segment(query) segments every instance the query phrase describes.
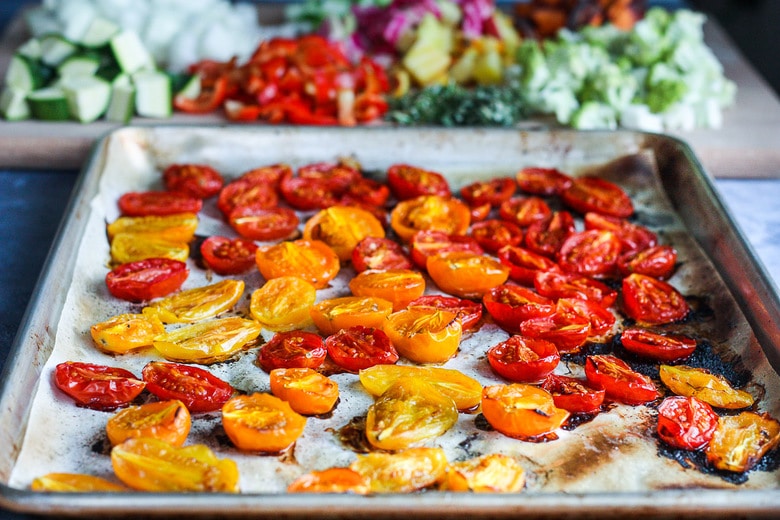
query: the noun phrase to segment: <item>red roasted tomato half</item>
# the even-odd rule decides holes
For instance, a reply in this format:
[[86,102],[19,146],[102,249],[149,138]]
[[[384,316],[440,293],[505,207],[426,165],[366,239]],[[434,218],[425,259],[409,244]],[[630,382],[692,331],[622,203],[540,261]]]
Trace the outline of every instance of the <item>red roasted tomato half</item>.
[[204,369],[199,367],[177,363],[153,361],[147,364],[142,371],[143,378],[147,385],[147,389],[161,400],[168,400],[177,399],[184,403],[188,410],[193,413],[215,411],[221,409],[222,405],[230,399],[234,391],[231,385]]
[[515,335],[504,341],[489,348],[487,352],[488,361],[492,369],[499,375],[513,382],[536,383],[541,381],[553,371],[560,361],[560,356],[554,344],[548,341]]
[[152,258],[123,264],[116,267],[107,274],[105,279],[108,290],[114,297],[133,302],[141,302],[164,296],[178,290],[187,278],[189,274],[189,270],[184,262],[166,258]]

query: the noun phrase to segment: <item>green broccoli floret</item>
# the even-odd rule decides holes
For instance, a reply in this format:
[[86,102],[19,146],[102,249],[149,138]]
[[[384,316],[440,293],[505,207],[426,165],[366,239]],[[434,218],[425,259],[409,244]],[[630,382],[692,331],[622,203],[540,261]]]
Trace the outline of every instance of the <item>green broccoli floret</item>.
[[682,80],[666,79],[662,79],[648,87],[646,102],[650,109],[654,113],[661,113],[665,111],[673,105],[683,99],[688,90],[686,83]]

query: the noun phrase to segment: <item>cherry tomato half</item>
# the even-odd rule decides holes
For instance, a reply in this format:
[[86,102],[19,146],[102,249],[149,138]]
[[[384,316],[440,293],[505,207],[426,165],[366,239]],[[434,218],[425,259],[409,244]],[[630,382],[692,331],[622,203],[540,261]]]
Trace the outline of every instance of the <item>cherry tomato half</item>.
[[521,190],[527,193],[544,196],[558,195],[568,188],[572,183],[572,178],[560,171],[553,168],[528,167],[519,171],[516,175],[516,180]]
[[590,322],[588,318],[573,314],[560,314],[555,312],[550,315],[529,319],[521,323],[519,331],[522,335],[532,338],[542,339],[552,342],[561,353],[567,353],[574,352],[584,345],[590,333]]
[[532,251],[545,256],[551,257],[555,256],[568,236],[575,232],[575,226],[573,218],[569,212],[563,211],[558,211],[553,213],[550,219],[533,223],[527,230],[524,241],[525,246]]
[[272,395],[263,393],[256,393],[248,395],[241,395],[233,397],[222,407],[222,426],[233,444],[241,450],[269,453],[279,452],[289,447],[302,433],[306,424],[306,418],[295,412],[288,403]]
[[661,245],[634,252],[625,253],[618,258],[617,266],[622,276],[627,276],[633,273],[637,273],[659,279],[664,280],[670,277],[674,270],[677,257],[677,253],[675,249],[667,245]]
[[524,228],[539,222],[547,222],[551,218],[552,212],[547,203],[542,199],[538,197],[514,197],[501,204],[499,208],[499,215],[503,219]]
[[302,415],[316,415],[328,413],[332,410],[339,398],[339,391],[337,383],[325,376],[309,368],[279,368],[270,371],[270,388],[273,395],[289,403],[291,408],[296,412]]
[[482,413],[491,426],[505,435],[515,438],[531,438],[550,433],[559,428],[570,415],[568,411],[556,407],[553,399],[549,392],[531,385],[520,383],[515,383],[507,385],[496,385],[484,387],[482,395]]
[[486,181],[476,181],[461,188],[460,193],[462,198],[472,207],[487,204],[494,207],[499,205],[510,198],[515,192],[517,185],[513,178],[497,178]]
[[656,245],[657,243],[657,235],[644,226],[629,221],[625,219],[593,212],[587,212],[584,217],[585,230],[598,229],[611,231],[617,235],[621,244],[621,253],[626,254],[643,250]]
[[560,356],[555,345],[548,341],[523,337],[516,335],[487,349],[487,358],[492,369],[499,375],[513,382],[536,383],[541,381],[554,370],[560,360]]
[[515,224],[508,221],[496,219],[489,219],[484,221],[475,223],[471,229],[470,234],[482,248],[491,253],[495,253],[500,249],[506,246],[515,246],[521,243],[523,239],[523,231]]
[[202,207],[202,200],[182,193],[165,191],[149,191],[145,192],[131,192],[123,194],[118,200],[119,209],[123,215],[130,216],[169,215],[183,213],[198,213]]
[[337,365],[351,372],[357,372],[379,364],[393,364],[398,361],[399,356],[386,333],[381,329],[358,326],[344,328],[326,338],[324,343],[330,357]]
[[324,362],[327,352],[322,337],[314,333],[303,331],[289,331],[275,334],[271,340],[262,346],[258,354],[258,363],[264,371],[269,372],[276,368],[318,368]]
[[717,408],[733,410],[745,408],[754,405],[755,398],[749,392],[734,388],[726,378],[719,374],[715,374],[705,369],[679,365],[662,365],[659,369],[659,375],[662,382],[673,392],[678,395],[695,397]]
[[374,237],[383,238],[385,234],[383,225],[373,214],[360,208],[345,206],[334,206],[319,211],[306,222],[303,232],[303,239],[308,240],[319,240],[329,245],[338,256],[342,263],[350,259],[355,248],[360,241],[367,237]]
[[169,294],[179,289],[187,278],[189,274],[189,270],[184,262],[166,258],[150,258],[119,265],[106,274],[105,282],[109,291],[114,297],[133,302],[139,302],[161,297]]
[[444,197],[450,196],[450,190],[448,182],[440,173],[427,170],[418,167],[405,164],[396,164],[389,167],[387,171],[387,182],[396,198],[402,201],[415,198],[424,195],[436,195]]
[[585,372],[588,382],[597,388],[604,389],[607,397],[629,405],[640,405],[654,400],[659,397],[659,392],[650,378],[631,369],[629,365],[622,360],[612,355],[595,355],[586,357]]
[[461,339],[462,329],[456,313],[448,310],[426,308],[422,307],[412,307],[395,312],[388,317],[384,325],[384,330],[399,354],[412,361],[419,363],[443,363],[455,355]]
[[484,295],[483,302],[487,310],[497,324],[510,332],[515,333],[519,331],[522,322],[534,318],[551,315],[555,310],[555,303],[531,290],[520,286],[503,284],[493,288]]
[[623,279],[622,286],[624,308],[628,316],[640,323],[655,324],[664,324],[682,320],[688,315],[690,309],[684,297],[671,285],[663,281],[637,273],[634,273]]
[[707,445],[710,441],[718,424],[718,416],[708,404],[694,397],[671,396],[664,399],[658,407],[658,420],[657,431],[660,438],[665,442],[673,447],[688,450],[697,450]]
[[349,288],[355,296],[375,297],[392,302],[394,310],[399,310],[405,307],[413,300],[423,295],[426,285],[425,279],[421,273],[406,269],[391,269],[389,270],[370,270],[361,272],[349,282]]
[[510,268],[510,272],[509,277],[514,281],[521,284],[529,286],[533,286],[533,282],[536,272],[543,271],[560,271],[558,265],[549,258],[538,254],[518,246],[505,246],[498,250],[497,255],[499,259],[502,263]]
[[287,331],[306,328],[312,324],[310,310],[316,299],[316,289],[312,284],[296,276],[284,276],[269,280],[261,287],[252,292],[250,300],[250,315],[266,329],[276,332]]
[[167,362],[153,361],[144,366],[142,375],[149,391],[162,400],[177,400],[182,402],[191,413],[210,412],[219,410],[222,406],[232,395],[234,390],[231,385],[204,369],[196,366]]
[[234,209],[241,206],[247,206],[259,208],[268,209],[277,207],[279,198],[274,188],[267,184],[257,182],[250,180],[238,179],[225,186],[220,192],[217,203],[218,208],[227,219]]
[[551,271],[537,273],[534,280],[534,287],[539,294],[552,299],[567,298],[577,298],[591,301],[605,307],[611,306],[617,300],[617,292],[606,285],[590,278],[571,273],[559,273]]
[[423,195],[415,198],[404,200],[397,204],[391,212],[391,227],[402,240],[407,241],[411,240],[416,232],[423,230],[432,230],[441,231],[449,235],[461,235],[467,232],[470,222],[470,211],[467,205],[455,199],[434,195]]
[[420,268],[425,269],[428,257],[441,253],[460,251],[469,252],[480,255],[484,253],[483,249],[479,245],[473,237],[466,235],[450,235],[443,231],[429,230],[415,232],[410,243],[410,252],[413,262]]
[[210,166],[198,164],[172,164],[165,169],[163,173],[163,181],[167,190],[176,192],[180,192],[201,199],[208,198],[217,194],[223,188],[224,180],[220,173]]
[[564,204],[583,214],[590,211],[611,216],[625,218],[631,216],[634,210],[630,197],[617,185],[609,181],[596,177],[588,176],[574,179],[572,183],[561,195]]
[[625,349],[638,355],[666,362],[680,360],[689,356],[695,351],[697,344],[695,339],[680,335],[665,335],[638,328],[630,328],[624,330],[621,335],[621,343]]
[[462,298],[480,298],[494,287],[503,284],[508,279],[509,269],[494,258],[465,251],[458,252],[440,253],[427,258],[427,269],[430,276],[441,290],[449,294]]
[[231,275],[243,273],[255,265],[255,258],[257,246],[252,240],[239,238],[233,239],[220,236],[211,236],[201,243],[200,252],[206,265],[217,274],[224,275]]
[[553,374],[549,374],[542,384],[541,387],[552,395],[556,407],[561,408],[573,413],[593,413],[599,410],[605,398],[605,391],[602,389],[596,389],[589,385],[587,381],[580,379],[568,376]]
[[478,323],[482,316],[482,306],[480,303],[455,297],[439,295],[423,295],[409,303],[408,307],[420,307],[444,309],[456,312],[458,318],[464,331],[471,329]]
[[368,270],[411,269],[413,268],[412,262],[400,244],[388,238],[382,237],[374,237],[370,236],[359,241],[351,253],[352,264],[356,271],[360,272]]
[[99,410],[110,410],[127,405],[131,402],[142,392],[146,385],[144,381],[140,380],[127,370],[116,367],[69,361],[58,364],[55,368],[54,375],[54,382],[57,387],[80,405],[89,408]]
[[280,186],[281,193],[285,201],[294,208],[303,211],[307,211],[323,209],[336,205],[343,190],[339,189],[333,184],[324,179],[295,177],[291,176],[284,176],[281,181]]
[[276,207],[268,208],[258,205],[238,205],[230,212],[228,218],[231,227],[241,236],[251,240],[272,241],[285,239],[291,237],[297,229],[299,220],[295,212],[286,207]]
[[600,336],[609,333],[616,321],[615,315],[601,305],[592,301],[585,300],[578,298],[559,298],[556,304],[556,313],[563,315],[572,315],[581,317],[590,321],[590,336]]
[[335,467],[319,471],[308,473],[298,478],[289,485],[287,489],[287,493],[351,493],[360,495],[364,495],[370,492],[369,482],[367,478],[361,475],[352,469],[339,467]]
[[123,409],[111,417],[106,423],[106,434],[112,446],[120,444],[129,438],[149,437],[167,442],[175,446],[182,446],[186,440],[191,428],[191,417],[189,411],[181,401],[172,400],[155,401]]
[[766,413],[761,414],[747,411],[734,415],[726,415],[719,418],[714,434],[707,447],[706,453],[708,463],[718,469],[735,472],[749,471],[765,454],[780,444],[780,422]]
[[284,276],[297,276],[311,283],[317,289],[325,288],[338,273],[340,269],[339,259],[335,252],[325,243],[317,240],[296,240],[294,241],[286,241],[272,246],[260,247],[256,254],[256,262],[261,273],[266,280]]
[[347,296],[343,297],[323,300],[314,305],[310,310],[310,315],[314,323],[320,332],[326,335],[334,334],[342,329],[360,325],[367,327],[381,328],[386,318],[392,311],[392,302],[376,297]]
[[621,248],[618,238],[612,231],[601,230],[590,230],[582,232],[576,232],[568,236],[561,245],[557,255],[558,264],[564,271],[592,277],[605,277],[613,274]]

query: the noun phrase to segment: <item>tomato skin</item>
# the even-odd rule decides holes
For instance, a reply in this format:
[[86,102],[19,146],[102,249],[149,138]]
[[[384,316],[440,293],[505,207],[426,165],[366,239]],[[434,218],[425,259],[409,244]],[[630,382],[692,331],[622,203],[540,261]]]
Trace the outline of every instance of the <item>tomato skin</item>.
[[516,335],[487,349],[487,358],[492,369],[499,375],[513,382],[536,383],[541,381],[554,370],[560,360],[560,356],[555,345],[548,341],[528,338]]
[[630,216],[634,213],[633,203],[627,194],[617,185],[609,181],[597,177],[587,176],[573,179],[572,185],[562,192],[561,197],[565,204],[576,211],[584,214],[590,211],[610,216],[625,218]]
[[536,272],[541,271],[559,271],[560,269],[557,264],[547,257],[543,256],[521,247],[507,245],[498,250],[497,255],[499,259],[502,263],[510,268],[510,272],[509,277],[514,281],[523,285],[532,286]]
[[146,364],[142,371],[142,376],[150,392],[162,400],[178,400],[184,403],[188,410],[192,413],[212,412],[220,409],[225,402],[233,395],[234,390],[231,385],[204,369],[196,366],[167,362],[153,361]]
[[443,253],[461,251],[482,255],[485,252],[473,237],[466,235],[450,235],[443,231],[431,230],[423,230],[415,233],[412,238],[410,244],[410,252],[413,262],[420,268],[425,269],[428,257],[432,256],[438,253]]
[[255,258],[257,246],[253,241],[241,238],[232,239],[220,236],[211,236],[201,243],[200,251],[204,261],[211,270],[221,275],[231,275],[243,273],[255,265]]
[[270,394],[255,393],[250,395],[241,395],[231,398],[222,408],[222,422],[225,432],[236,447],[241,450],[268,453],[279,452],[286,449],[301,435],[306,424],[306,418],[293,411],[288,403]]
[[508,331],[514,333],[520,330],[521,323],[530,319],[550,315],[556,310],[554,302],[526,288],[520,286],[503,284],[493,288],[484,295],[483,302],[488,312],[498,325]]
[[582,232],[576,232],[568,236],[562,244],[557,254],[558,265],[565,271],[593,277],[605,277],[613,274],[620,251],[620,243],[616,235],[610,231],[602,230],[589,230]]
[[495,253],[504,246],[515,246],[521,243],[523,239],[523,232],[517,225],[511,222],[497,219],[491,219],[475,223],[471,229],[470,234],[482,248],[491,253]]
[[476,181],[461,188],[460,193],[462,198],[472,207],[484,205],[497,206],[510,198],[515,192],[517,185],[513,178],[498,178],[485,181]]
[[718,424],[718,416],[708,404],[694,397],[671,396],[664,399],[658,407],[658,418],[657,433],[664,442],[676,448],[688,450],[698,450],[707,445],[710,441]]
[[426,285],[425,279],[421,273],[406,269],[391,269],[389,270],[370,270],[361,272],[349,282],[349,287],[354,296],[364,296],[380,298],[392,302],[395,311],[405,308],[411,301],[423,295]]
[[605,390],[601,389],[596,389],[590,386],[587,381],[568,376],[553,374],[549,374],[542,384],[541,387],[552,395],[556,407],[564,409],[572,413],[593,413],[599,410],[605,398]]
[[202,200],[182,193],[165,191],[148,191],[144,192],[129,192],[122,195],[118,200],[118,205],[122,214],[126,216],[172,215],[182,213],[198,213],[202,208]]
[[112,295],[118,298],[132,302],[141,302],[165,296],[179,289],[190,274],[186,264],[180,261],[166,258],[151,258],[122,264],[109,271],[105,279],[107,288]]
[[352,264],[356,271],[361,272],[368,270],[410,269],[414,268],[412,262],[401,246],[396,242],[388,238],[382,237],[366,237],[357,243],[351,254],[351,258]]
[[541,255],[550,257],[554,257],[560,249],[567,237],[575,232],[575,226],[573,218],[569,212],[563,211],[558,211],[553,213],[550,219],[546,221],[535,222],[527,229],[524,241],[525,246],[530,250]]
[[534,288],[541,295],[552,299],[567,298],[578,298],[594,302],[604,307],[608,307],[615,303],[618,293],[606,285],[590,278],[571,273],[558,273],[550,271],[537,273],[534,280]]
[[450,296],[436,295],[424,295],[408,303],[408,307],[420,307],[444,309],[456,312],[458,318],[464,331],[471,329],[479,322],[482,317],[482,304],[473,301]]
[[688,357],[695,351],[697,344],[695,339],[680,335],[665,335],[638,328],[630,328],[624,330],[621,335],[621,343],[625,349],[638,355],[666,362],[677,361]]
[[572,178],[557,169],[551,168],[530,167],[520,170],[516,175],[516,181],[520,189],[527,193],[544,196],[558,195],[568,188],[573,182]]
[[670,246],[666,245],[660,245],[634,252],[625,253],[618,258],[617,266],[622,276],[627,276],[633,273],[637,273],[663,280],[668,279],[673,273],[675,267],[677,256],[676,250]]
[[240,235],[248,240],[272,241],[285,239],[294,235],[299,223],[299,219],[295,212],[285,207],[266,208],[259,205],[241,205],[235,207],[228,216],[230,226]]
[[399,358],[398,353],[385,332],[381,329],[358,326],[344,328],[326,338],[324,343],[330,357],[339,366],[351,372],[357,372],[379,364],[395,364]]
[[629,365],[622,360],[612,355],[595,355],[586,357],[585,372],[588,382],[597,388],[604,389],[607,397],[629,405],[640,405],[654,400],[659,397],[659,392],[650,378],[631,369]]
[[258,354],[258,363],[263,370],[270,373],[274,368],[318,368],[324,362],[327,352],[322,337],[314,333],[303,331],[290,331],[275,334],[271,340],[262,346]]
[[559,428],[570,415],[568,411],[557,408],[554,403],[552,396],[545,390],[523,383],[514,383],[506,385],[485,386],[482,393],[482,411],[484,416],[493,428],[510,437],[517,438],[531,438],[550,433]]
[[97,410],[110,410],[127,405],[131,402],[142,392],[146,385],[144,381],[138,379],[130,372],[120,368],[88,363],[67,361],[56,365],[54,373],[54,382],[57,387],[81,406]]
[[407,241],[411,240],[416,232],[423,230],[431,230],[442,231],[449,235],[464,235],[469,228],[471,215],[469,207],[456,199],[448,198],[438,195],[421,195],[421,196],[399,202],[391,212],[391,227],[402,240]]
[[241,206],[247,206],[268,209],[274,208],[278,206],[279,198],[274,188],[267,184],[240,178],[228,184],[220,191],[217,203],[217,207],[227,219],[234,209]]
[[532,338],[542,339],[552,342],[560,352],[565,353],[575,352],[584,345],[590,333],[590,322],[588,318],[577,315],[558,314],[554,312],[550,315],[529,319],[521,323],[519,331],[522,335]]
[[155,401],[136,406],[123,409],[109,419],[106,426],[106,432],[112,446],[118,445],[130,438],[149,437],[164,441],[176,446],[183,445],[189,433],[191,425],[191,419],[189,411],[183,403],[175,400],[169,401]]
[[405,164],[394,164],[387,169],[387,182],[396,198],[402,201],[415,198],[424,195],[436,195],[444,197],[449,197],[451,193],[448,182],[440,173],[427,170],[418,167]]
[[663,281],[636,273],[634,273],[623,279],[622,288],[624,309],[627,315],[638,322],[650,324],[664,324],[682,320],[688,315],[690,309],[684,297],[671,285]]
[[513,223],[524,228],[539,222],[547,222],[551,218],[552,212],[547,203],[540,197],[517,197],[511,198],[500,205],[499,210],[499,215],[502,219]]
[[325,288],[338,273],[340,269],[340,263],[337,255],[326,243],[316,240],[297,240],[283,242],[275,245],[257,248],[256,261],[259,270],[266,280],[283,276],[297,276],[311,283],[317,289]]
[[428,258],[426,264],[428,273],[440,289],[448,294],[463,298],[480,298],[494,287],[505,283],[509,275],[509,269],[494,258],[468,252],[451,252],[437,254]]
[[223,186],[224,180],[220,173],[213,168],[207,165],[195,164],[172,164],[165,169],[163,173],[163,181],[167,190],[177,192],[181,192],[196,198],[203,199],[211,197],[219,193]]

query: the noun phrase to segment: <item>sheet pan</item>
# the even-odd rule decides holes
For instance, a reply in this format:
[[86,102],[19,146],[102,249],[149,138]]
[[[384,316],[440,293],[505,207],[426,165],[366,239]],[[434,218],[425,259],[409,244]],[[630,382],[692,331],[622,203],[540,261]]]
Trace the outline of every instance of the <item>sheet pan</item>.
[[[455,188],[474,178],[509,174],[526,165],[555,166],[578,175],[595,167],[606,177],[632,172],[635,199],[671,218],[663,226],[691,262],[678,273],[677,283],[709,296],[713,309],[728,319],[708,325],[711,334],[740,357],[766,391],[765,406],[776,418],[779,414],[780,314],[777,292],[722,205],[710,181],[686,144],[664,136],[631,132],[532,132],[512,130],[468,130],[375,128],[370,130],[281,128],[133,127],[112,132],[98,142],[83,174],[6,369],[0,399],[0,505],[20,511],[101,514],[168,513],[258,515],[298,514],[327,516],[349,514],[400,516],[415,513],[461,515],[488,515],[621,516],[630,510],[632,515],[769,514],[780,512],[779,472],[752,472],[747,483],[736,487],[694,478],[644,477],[639,484],[621,487],[620,481],[632,472],[617,473],[615,464],[605,466],[611,477],[605,487],[593,483],[602,476],[581,477],[590,471],[575,453],[557,453],[580,475],[567,482],[565,478],[512,495],[464,495],[434,492],[403,496],[293,496],[265,489],[239,495],[114,494],[54,495],[27,492],[24,468],[49,435],[30,396],[45,402],[51,392],[48,370],[61,353],[57,344],[84,341],[69,294],[85,284],[81,264],[89,254],[101,253],[102,223],[116,218],[115,194],[149,181],[158,170],[173,162],[206,162],[214,165],[230,177],[255,166],[283,161],[298,165],[351,154],[368,170],[380,170],[391,163],[406,162],[444,171]],[[652,452],[635,459],[625,458],[627,465],[652,459]],[[609,432],[609,423],[594,425]],[[640,473],[658,470],[649,464]],[[118,358],[102,362],[117,365]],[[99,321],[90,315],[80,319]]]

